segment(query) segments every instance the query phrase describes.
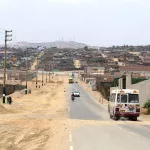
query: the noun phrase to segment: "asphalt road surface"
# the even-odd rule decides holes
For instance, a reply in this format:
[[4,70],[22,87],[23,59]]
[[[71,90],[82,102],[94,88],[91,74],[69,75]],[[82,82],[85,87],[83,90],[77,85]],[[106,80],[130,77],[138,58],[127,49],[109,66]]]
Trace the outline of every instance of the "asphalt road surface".
[[[122,120],[118,122],[122,122],[121,124],[114,121],[110,119],[108,114],[107,107],[99,104],[94,100],[92,96],[91,96],[81,87],[78,84],[74,83],[76,84],[69,85],[69,114],[71,119],[83,120],[88,121],[94,122],[95,120],[95,124],[88,124],[80,126],[74,127],[72,127],[70,135],[70,139],[71,143],[70,146],[70,150],[149,150],[150,148],[150,125],[138,124],[134,121],[129,123],[128,122],[127,120]],[[77,98],[76,97],[74,102],[71,101],[71,94],[73,90],[77,90],[81,93],[81,97]],[[139,121],[137,122],[141,122],[143,121]]]

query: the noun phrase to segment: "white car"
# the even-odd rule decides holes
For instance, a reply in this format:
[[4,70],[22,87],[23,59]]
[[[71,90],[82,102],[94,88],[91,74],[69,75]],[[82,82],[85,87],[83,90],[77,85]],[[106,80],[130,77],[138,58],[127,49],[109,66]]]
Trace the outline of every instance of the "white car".
[[75,97],[80,97],[80,92],[76,91],[74,92],[73,93]]

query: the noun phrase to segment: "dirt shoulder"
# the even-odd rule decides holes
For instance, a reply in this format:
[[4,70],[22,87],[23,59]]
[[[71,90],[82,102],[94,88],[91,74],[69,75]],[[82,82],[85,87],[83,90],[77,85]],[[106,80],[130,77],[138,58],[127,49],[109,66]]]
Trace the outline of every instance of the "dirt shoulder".
[[88,84],[87,84],[79,79],[78,78],[78,82],[84,89],[85,90],[94,98],[100,103],[106,105],[108,104],[108,101],[104,98],[100,92],[96,91],[92,91],[92,89],[88,87]]
[[[34,81],[28,84],[32,90],[32,94],[24,95],[20,96],[20,93],[16,94],[15,92],[15,96],[12,95],[13,101],[12,105],[0,105],[0,114],[1,112],[0,119],[0,149],[3,150],[35,150],[33,149],[40,150],[48,150],[52,149],[57,150],[68,150],[68,123],[67,98],[66,89],[68,85],[67,77],[63,76],[58,76],[58,78],[54,77],[53,78],[51,83],[48,83],[44,86],[40,88],[36,89]],[[58,83],[55,82],[58,80]]]

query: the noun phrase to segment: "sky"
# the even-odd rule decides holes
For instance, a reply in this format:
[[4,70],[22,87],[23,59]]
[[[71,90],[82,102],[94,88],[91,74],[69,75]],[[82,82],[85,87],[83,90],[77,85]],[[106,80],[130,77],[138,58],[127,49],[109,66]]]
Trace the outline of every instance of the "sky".
[[13,30],[13,42],[19,41],[34,42],[50,42],[58,40],[62,40],[62,36],[64,41],[73,40],[94,46],[101,46],[122,45],[126,44],[131,45],[145,45],[150,44],[150,0],[0,0],[0,45],[4,40],[4,34],[2,34],[3,30],[1,29]]

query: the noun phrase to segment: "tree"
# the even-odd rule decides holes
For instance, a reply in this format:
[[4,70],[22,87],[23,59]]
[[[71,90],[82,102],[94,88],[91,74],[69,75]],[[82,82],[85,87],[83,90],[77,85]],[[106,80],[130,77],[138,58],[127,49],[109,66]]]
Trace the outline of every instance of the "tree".
[[88,48],[87,45],[86,47],[85,45],[84,50],[86,50],[87,52]]
[[130,47],[129,49],[132,53],[134,51],[134,47]]

